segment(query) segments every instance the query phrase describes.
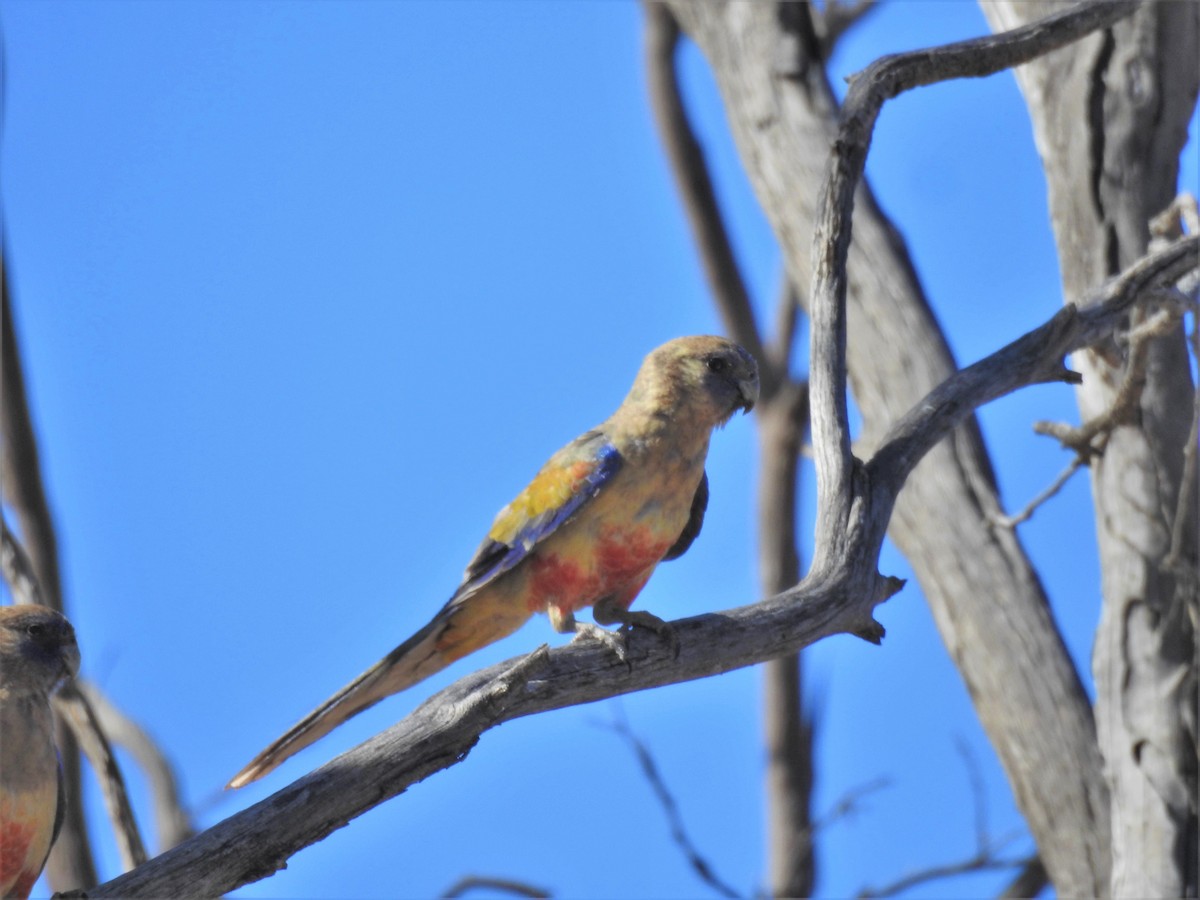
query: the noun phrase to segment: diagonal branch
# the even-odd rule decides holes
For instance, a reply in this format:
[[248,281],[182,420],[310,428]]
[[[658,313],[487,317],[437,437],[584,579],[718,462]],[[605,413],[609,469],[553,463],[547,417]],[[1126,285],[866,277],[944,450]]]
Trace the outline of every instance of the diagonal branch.
[[63,685],[53,699],[55,708],[69,723],[98,778],[110,820],[113,824],[118,848],[124,867],[129,870],[145,862],[147,855],[128,796],[123,776],[113,753],[111,745],[86,697],[73,682]]
[[[1080,306],[1066,306],[1043,326],[1027,334],[992,355],[947,379],[890,429],[869,467],[878,479],[905,479],[933,443],[930,422],[944,417],[956,424],[978,407],[1030,383],[1061,380],[1077,384],[1079,377],[1063,368],[1061,360],[1067,354],[1097,342],[1112,333],[1140,296],[1160,283],[1177,280],[1196,268],[1200,259],[1200,237],[1192,236],[1156,253],[1150,254],[1088,297]],[[895,487],[888,487],[884,494],[894,497]]]
[[1133,13],[1138,4],[1129,2],[1081,3],[1020,29],[916,52],[884,57],[853,77],[843,109],[838,135],[821,189],[813,247],[811,366],[812,426],[817,476],[818,517],[814,569],[820,569],[844,537],[856,493],[851,482],[855,458],[851,455],[847,404],[846,326],[847,258],[850,245],[855,194],[862,177],[875,123],[884,102],[912,88],[958,78],[986,76],[1029,61],[1072,42]]
[[174,846],[195,832],[183,802],[177,778],[171,764],[153,738],[139,725],[118,708],[95,684],[78,680],[75,685],[88,701],[102,731],[111,742],[124,748],[131,754],[148,781],[153,801],[157,840],[156,844],[160,851]]
[[[317,841],[360,814],[440,770],[462,761],[487,729],[524,716],[710,676],[795,652],[835,633],[854,633],[877,642],[882,633],[864,628],[874,608],[900,589],[902,582],[874,575],[886,522],[871,521],[855,530],[858,540],[832,570],[762,602],[672,623],[680,641],[677,659],[653,636],[635,632],[629,636],[630,670],[603,647],[581,644],[545,649],[470,674],[441,691],[392,728],[126,875],[86,892],[89,898],[221,894],[275,872],[295,852]],[[922,402],[869,466],[877,483],[870,514],[890,509],[904,479],[887,471],[888,466],[904,467],[910,460],[909,452],[884,452],[899,445],[928,448],[950,432],[979,403],[1040,380],[1063,355],[1096,339],[1118,303],[1127,303],[1131,284],[1146,284],[1146,271],[1179,273],[1181,259],[1194,261],[1198,240],[1193,237],[1134,266],[1132,272],[1102,288],[1068,329],[1061,327],[1062,315],[951,379],[946,389],[933,392],[952,414],[929,414],[930,401]],[[1007,389],[979,389],[978,372],[990,371]]]
[[617,717],[609,727],[628,744],[633,751],[644,776],[649,783],[668,821],[672,838],[684,855],[696,875],[720,895],[736,900],[742,895],[719,878],[715,873],[712,866],[696,847],[688,834],[679,808],[647,746],[632,730],[623,717]]
[[[713,181],[684,105],[677,62],[680,28],[671,9],[662,2],[644,2],[647,80],[657,125],[718,310],[730,334],[752,352],[759,361],[762,388],[758,410],[761,468],[758,508],[760,561],[765,596],[778,593],[797,583],[801,571],[795,531],[798,452],[807,428],[807,388],[790,377],[790,363],[800,310],[794,284],[785,272],[778,304],[778,327],[774,340],[764,341],[755,322],[750,298],[717,203]],[[766,774],[771,892],[778,896],[810,895],[815,878],[815,855],[812,851],[813,734],[810,717],[803,708],[802,663],[797,656],[770,660],[764,671],[764,727],[768,758]],[[796,7],[798,17],[808,16],[807,7]]]
[[455,900],[474,890],[483,890],[493,893],[506,893],[515,896],[530,898],[534,900],[545,900],[552,895],[543,888],[511,879],[479,876],[465,876],[457,881],[441,895],[442,900]]
[[[908,481],[891,518],[889,535],[914,568],[943,640],[1003,766],[1015,798],[1038,843],[1039,852],[1061,894],[1099,896],[1109,868],[1108,802],[1090,702],[1050,610],[1046,591],[1015,534],[993,526],[988,513],[1001,509],[994,472],[977,421],[972,417],[930,453]],[[797,286],[813,283],[812,227],[820,212],[815,206],[830,148],[838,146],[839,107],[824,68],[798,61],[781,72],[779,59],[805,43],[797,4],[671,0],[671,9],[711,65],[744,166],[783,252],[788,273]],[[867,455],[887,428],[958,368],[928,302],[899,228],[880,210],[865,179],[859,183],[847,293],[852,340],[846,348],[852,385],[864,422],[857,443]],[[1004,604],[979,603],[979,596],[1004,596]]]

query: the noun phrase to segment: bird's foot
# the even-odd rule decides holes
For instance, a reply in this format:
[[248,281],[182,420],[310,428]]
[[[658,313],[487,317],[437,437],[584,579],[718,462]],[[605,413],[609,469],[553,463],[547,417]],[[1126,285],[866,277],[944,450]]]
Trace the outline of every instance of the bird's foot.
[[632,627],[639,627],[654,631],[658,637],[669,645],[672,651],[673,658],[678,658],[680,651],[680,642],[674,628],[667,622],[651,613],[640,610],[634,611],[602,601],[594,606],[593,615],[597,622],[603,625],[620,624],[619,632],[627,636]]
[[626,611],[629,619],[621,624],[620,632],[626,633],[634,627],[640,627],[654,631],[656,635],[670,647],[674,659],[678,659],[680,652],[680,643],[677,632],[670,623],[650,613],[643,611]]
[[631,672],[633,670],[626,651],[627,645],[627,639],[623,629],[618,631],[612,631],[590,623],[574,622],[574,628],[575,636],[572,642],[579,640],[589,640],[601,643],[608,647]]

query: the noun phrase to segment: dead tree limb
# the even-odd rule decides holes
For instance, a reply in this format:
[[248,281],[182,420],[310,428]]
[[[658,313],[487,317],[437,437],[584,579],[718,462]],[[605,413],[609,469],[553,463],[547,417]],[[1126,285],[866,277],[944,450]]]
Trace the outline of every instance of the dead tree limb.
[[[1107,802],[1089,699],[1056,625],[1041,581],[1014,533],[995,528],[989,515],[1002,511],[994,475],[974,417],[929,453],[907,483],[890,523],[890,535],[916,573],[949,653],[961,674],[1060,894],[1098,895],[1109,871]],[[816,202],[830,146],[838,146],[840,112],[823,67],[798,57],[806,49],[793,4],[671,0],[672,11],[712,66],[737,146],[753,187],[780,244],[792,283],[810,285],[814,266],[812,232],[819,213]],[[858,186],[845,292],[852,339],[845,354],[855,399],[864,419],[857,452],[867,455],[889,427],[958,368],[930,308],[899,232],[879,209],[865,183]],[[1130,9],[1096,4],[1085,9],[1054,7],[1067,17],[1122,15]],[[929,52],[907,55],[909,65],[937,67]],[[1005,597],[1005,603],[980,603],[979,597]],[[800,300],[812,306],[816,296],[801,294]]]
[[[1076,393],[1082,422],[1096,421],[1115,408],[1124,413],[1107,433],[1103,455],[1090,468],[1100,565],[1102,605],[1091,661],[1096,688],[1095,717],[1112,824],[1112,866],[1102,890],[1118,897],[1195,896],[1200,889],[1200,824],[1196,803],[1198,767],[1196,712],[1200,699],[1198,648],[1200,496],[1185,475],[1194,440],[1188,429],[1195,393],[1185,333],[1180,325],[1136,348],[1121,347],[1119,335],[1137,326],[1131,319],[1107,344],[1072,359],[1085,380]],[[1046,177],[1049,212],[1058,252],[1064,303],[1074,303],[1092,285],[1130,265],[1149,246],[1151,221],[1175,199],[1180,159],[1200,88],[1200,6],[1194,3],[1143,3],[1137,13],[1070,49],[1016,70]],[[1012,28],[1055,8],[1054,2],[1000,0],[981,5],[993,28]],[[1184,537],[1181,557],[1171,557],[1171,533],[1177,523]],[[1122,391],[1141,370],[1133,404],[1122,404]]]
[[222,894],[277,871],[294,852],[317,841],[360,814],[440,770],[463,761],[485,731],[505,721],[637,691],[710,676],[794,652],[834,633],[853,633],[877,643],[883,634],[871,611],[903,587],[900,580],[879,575],[875,567],[889,514],[904,477],[888,470],[911,468],[919,458],[914,448],[931,446],[974,411],[974,405],[1044,379],[1066,354],[1106,335],[1112,321],[1136,301],[1136,290],[1200,265],[1200,239],[1190,238],[1144,260],[1096,294],[1095,301],[1079,314],[1063,314],[966,370],[922,403],[891,432],[880,453],[866,464],[866,482],[874,489],[860,506],[864,515],[854,523],[858,542],[846,544],[846,560],[790,590],[761,602],[674,622],[680,646],[677,659],[655,636],[633,632],[629,645],[630,670],[605,648],[586,643],[546,649],[472,673],[439,692],[392,728],[129,873],[87,892],[88,898]]
[[[758,409],[761,469],[758,497],[759,567],[764,596],[774,595],[797,583],[801,574],[795,525],[798,499],[798,458],[808,424],[807,386],[793,379],[789,370],[799,308],[794,288],[786,276],[779,301],[778,332],[773,341],[764,340],[756,323],[750,297],[717,201],[711,174],[687,114],[676,64],[681,31],[670,9],[660,2],[644,2],[646,63],[651,103],[661,140],[675,179],[714,301],[729,334],[759,359],[762,389]],[[813,736],[811,715],[805,708],[802,659],[797,655],[768,661],[764,668],[764,736],[767,752],[765,788],[768,817],[768,863],[771,891],[774,896],[809,896],[814,892],[816,855],[812,847]]]

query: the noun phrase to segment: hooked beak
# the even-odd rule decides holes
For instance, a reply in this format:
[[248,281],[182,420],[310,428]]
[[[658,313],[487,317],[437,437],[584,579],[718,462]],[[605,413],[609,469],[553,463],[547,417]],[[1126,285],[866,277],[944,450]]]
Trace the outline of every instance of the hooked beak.
[[750,413],[753,409],[757,401],[759,394],[759,386],[758,379],[756,378],[741,380],[738,384],[738,389],[742,402],[740,405],[744,415]]

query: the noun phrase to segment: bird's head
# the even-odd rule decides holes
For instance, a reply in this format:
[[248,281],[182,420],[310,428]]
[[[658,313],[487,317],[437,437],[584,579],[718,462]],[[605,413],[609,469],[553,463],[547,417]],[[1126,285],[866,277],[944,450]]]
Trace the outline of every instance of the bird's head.
[[753,357],[738,344],[718,336],[691,336],[673,339],[647,355],[633,388],[667,401],[664,406],[704,421],[711,426],[724,425],[738,409],[749,412],[756,403],[759,393],[758,367]]
[[50,608],[29,604],[0,607],[0,688],[13,692],[50,694],[62,679],[75,677],[79,669],[80,655],[72,625],[64,616]]

